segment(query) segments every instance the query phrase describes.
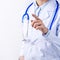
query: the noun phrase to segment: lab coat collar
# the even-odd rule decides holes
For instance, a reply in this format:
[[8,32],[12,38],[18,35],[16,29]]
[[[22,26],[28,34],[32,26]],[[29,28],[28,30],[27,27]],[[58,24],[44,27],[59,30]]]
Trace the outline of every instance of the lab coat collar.
[[[44,7],[48,10],[46,11],[54,11],[56,8],[56,0],[49,0],[41,6],[38,7],[41,9],[41,11]],[[38,6],[37,5],[35,0],[34,1],[35,10]]]
[[46,8],[48,8],[47,11],[51,11],[52,12],[56,10],[56,5],[57,7],[56,3],[56,0],[49,0],[47,5]]

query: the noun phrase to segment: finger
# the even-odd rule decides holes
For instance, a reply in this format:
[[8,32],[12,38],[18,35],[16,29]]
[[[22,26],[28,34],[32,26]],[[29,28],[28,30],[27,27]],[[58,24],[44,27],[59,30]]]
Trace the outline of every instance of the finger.
[[43,29],[42,30],[42,25],[40,26],[38,26],[34,29],[42,31]]
[[32,26],[35,28],[38,26],[43,25],[40,23],[36,23]]
[[40,24],[42,23],[38,20],[35,20],[31,22],[32,27],[35,25],[33,24],[37,24],[35,23]]
[[40,20],[40,18],[39,18],[34,14],[31,15],[37,20]]

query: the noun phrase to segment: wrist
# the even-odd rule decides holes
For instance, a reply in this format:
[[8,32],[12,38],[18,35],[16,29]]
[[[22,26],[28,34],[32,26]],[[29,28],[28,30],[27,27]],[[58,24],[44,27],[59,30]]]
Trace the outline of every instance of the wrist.
[[48,30],[49,29],[45,27],[43,30],[43,34],[42,32],[43,35],[47,34]]

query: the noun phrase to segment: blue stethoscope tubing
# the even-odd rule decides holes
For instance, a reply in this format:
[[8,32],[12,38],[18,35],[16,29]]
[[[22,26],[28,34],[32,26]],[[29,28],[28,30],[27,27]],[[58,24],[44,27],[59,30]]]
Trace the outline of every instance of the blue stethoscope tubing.
[[[59,4],[57,0],[56,2],[56,6],[57,5],[54,15],[52,19],[52,21],[50,25],[49,30],[51,30],[53,24],[56,19],[55,18],[57,14],[59,8]],[[33,4],[33,1],[27,8],[25,12],[22,17],[22,24],[24,21],[24,17],[27,16],[27,20],[29,21],[29,14],[27,13],[29,9]]]
[[29,20],[29,14],[27,13],[29,9],[33,4],[33,1],[27,8],[25,12],[22,17],[22,22],[23,24],[24,17],[27,16],[27,20]]
[[57,0],[56,2],[56,6],[57,5],[53,18],[49,28],[50,31],[51,29],[53,24],[56,19],[55,18],[57,14],[59,8],[59,4]]

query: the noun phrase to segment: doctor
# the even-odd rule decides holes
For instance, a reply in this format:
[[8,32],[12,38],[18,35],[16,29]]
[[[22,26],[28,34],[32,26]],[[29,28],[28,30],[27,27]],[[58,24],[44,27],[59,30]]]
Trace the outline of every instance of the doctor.
[[22,17],[23,27],[23,38],[21,47],[20,56],[20,60],[60,60],[60,12],[59,3],[55,0],[36,0],[32,2],[31,2],[29,6],[27,8],[25,12]]

